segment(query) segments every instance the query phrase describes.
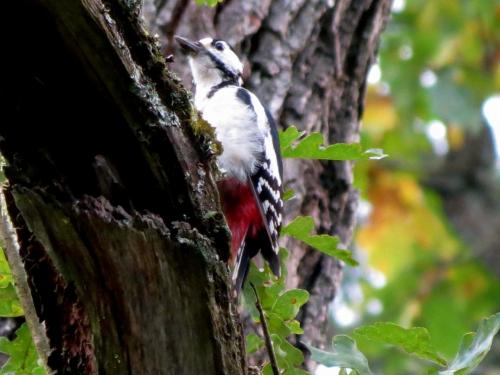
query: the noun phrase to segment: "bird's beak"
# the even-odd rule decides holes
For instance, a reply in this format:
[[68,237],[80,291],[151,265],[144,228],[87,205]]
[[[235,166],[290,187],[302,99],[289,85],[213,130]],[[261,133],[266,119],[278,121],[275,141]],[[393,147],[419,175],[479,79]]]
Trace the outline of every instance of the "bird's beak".
[[195,43],[185,38],[176,35],[174,37],[181,47],[184,54],[189,55],[195,55],[200,51],[202,47],[199,43]]

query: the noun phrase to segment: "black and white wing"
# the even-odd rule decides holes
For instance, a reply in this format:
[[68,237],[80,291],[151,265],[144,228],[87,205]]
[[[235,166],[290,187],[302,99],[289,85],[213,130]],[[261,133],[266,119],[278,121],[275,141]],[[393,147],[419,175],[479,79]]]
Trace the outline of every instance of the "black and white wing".
[[280,275],[280,267],[278,254],[279,250],[279,246],[278,242],[280,229],[282,224],[283,201],[282,196],[282,163],[277,129],[270,113],[266,110],[265,112],[269,130],[265,136],[264,141],[265,145],[260,166],[250,178],[254,188],[254,192],[262,214],[265,232],[261,234],[262,241],[260,249],[264,257],[269,263],[273,272],[278,276]]

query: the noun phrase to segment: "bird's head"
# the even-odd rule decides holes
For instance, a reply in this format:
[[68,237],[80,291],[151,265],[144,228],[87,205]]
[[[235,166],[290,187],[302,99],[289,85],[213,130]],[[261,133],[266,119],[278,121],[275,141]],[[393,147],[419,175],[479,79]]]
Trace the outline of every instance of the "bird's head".
[[194,82],[196,86],[204,86],[211,87],[225,81],[237,85],[241,85],[241,77],[243,69],[243,65],[229,45],[223,40],[208,38],[204,38],[196,42],[177,36],[175,38],[188,58],[193,76]]

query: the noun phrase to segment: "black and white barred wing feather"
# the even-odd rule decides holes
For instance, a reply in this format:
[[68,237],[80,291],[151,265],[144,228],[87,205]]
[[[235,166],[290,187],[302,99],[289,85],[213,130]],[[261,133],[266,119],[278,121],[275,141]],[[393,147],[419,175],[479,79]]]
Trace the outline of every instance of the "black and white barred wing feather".
[[283,193],[282,182],[283,170],[279,140],[277,128],[271,115],[266,109],[265,111],[269,130],[265,136],[265,149],[261,166],[252,177],[252,181],[259,199],[264,217],[264,221],[267,225],[268,232],[271,239],[272,249],[276,255],[279,251],[279,246],[278,242],[280,229],[282,224],[283,200]]
[[261,236],[261,251],[263,256],[269,263],[274,274],[280,276],[280,267],[278,254],[279,250],[279,233],[282,222],[282,211],[283,207],[281,179],[280,176],[272,173],[272,164],[269,158],[265,158],[261,166],[254,175],[250,176],[255,194],[259,203],[264,225]]

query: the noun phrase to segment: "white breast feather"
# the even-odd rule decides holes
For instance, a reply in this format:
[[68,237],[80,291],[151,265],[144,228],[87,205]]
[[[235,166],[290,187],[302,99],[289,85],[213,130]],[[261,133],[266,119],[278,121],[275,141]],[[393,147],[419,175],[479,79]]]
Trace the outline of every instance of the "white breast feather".
[[196,101],[196,105],[205,120],[215,127],[217,138],[223,145],[223,153],[218,159],[219,167],[228,175],[245,181],[248,175],[253,174],[260,162],[259,157],[264,150],[266,130],[269,132],[265,115],[261,117],[259,107],[264,111],[257,99],[252,94],[252,103],[258,115],[249,107],[238,99],[236,95],[238,87],[227,87],[219,90],[210,98]]

